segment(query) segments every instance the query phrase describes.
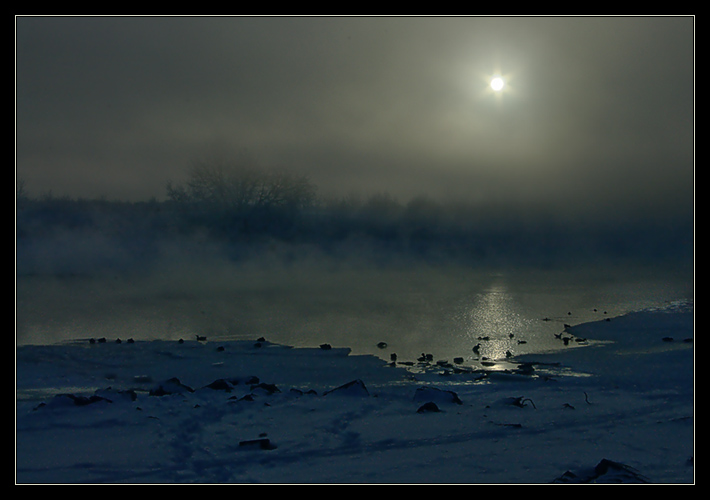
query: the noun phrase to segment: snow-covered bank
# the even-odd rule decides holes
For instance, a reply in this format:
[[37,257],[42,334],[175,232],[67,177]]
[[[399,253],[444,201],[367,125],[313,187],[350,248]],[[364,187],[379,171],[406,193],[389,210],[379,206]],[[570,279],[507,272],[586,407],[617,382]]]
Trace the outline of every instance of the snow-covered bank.
[[170,341],[89,343],[89,339],[71,344],[17,347],[16,481],[20,483],[51,482],[115,482],[418,483],[533,483],[595,481],[693,482],[694,476],[693,342],[693,312],[682,310],[661,312],[646,311],[569,328],[565,335],[607,341],[550,355],[529,356],[515,373],[494,373],[436,368],[417,374],[373,356],[351,356],[347,349],[295,349],[261,340],[220,342]]

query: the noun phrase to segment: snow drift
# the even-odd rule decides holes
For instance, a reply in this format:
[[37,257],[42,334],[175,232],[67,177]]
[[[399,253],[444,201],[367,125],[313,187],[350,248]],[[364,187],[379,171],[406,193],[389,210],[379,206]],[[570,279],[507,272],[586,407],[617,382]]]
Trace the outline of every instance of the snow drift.
[[600,340],[591,346],[513,360],[524,368],[513,372],[486,372],[479,369],[455,370],[430,363],[414,373],[404,365],[368,355],[351,355],[348,349],[295,348],[264,341],[151,341],[90,343],[88,339],[70,343],[16,348],[16,483],[413,483],[692,482],[694,445],[693,312],[684,310],[646,311],[567,328],[568,335]]

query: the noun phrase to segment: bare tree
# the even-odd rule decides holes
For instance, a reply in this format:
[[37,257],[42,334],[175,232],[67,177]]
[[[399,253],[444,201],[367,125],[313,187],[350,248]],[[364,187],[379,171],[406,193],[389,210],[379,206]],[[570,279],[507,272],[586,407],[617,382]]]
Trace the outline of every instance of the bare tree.
[[169,199],[181,204],[200,205],[209,208],[232,210],[241,212],[256,209],[280,208],[301,209],[313,205],[316,195],[315,187],[305,175],[292,173],[282,170],[267,170],[238,166],[229,166],[196,162],[191,166],[186,183],[176,185],[171,182],[167,183],[167,194]]

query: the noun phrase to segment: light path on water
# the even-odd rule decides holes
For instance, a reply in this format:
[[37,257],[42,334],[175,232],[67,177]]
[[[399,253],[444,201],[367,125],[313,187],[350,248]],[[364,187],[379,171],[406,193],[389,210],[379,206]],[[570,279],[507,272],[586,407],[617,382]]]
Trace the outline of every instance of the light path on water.
[[692,300],[692,284],[675,274],[630,269],[520,270],[489,270],[442,267],[415,267],[382,269],[343,267],[326,270],[309,266],[275,269],[231,266],[218,269],[192,268],[139,276],[84,277],[22,276],[17,279],[17,344],[58,342],[83,338],[194,339],[196,334],[216,340],[264,339],[298,347],[311,347],[326,343],[336,347],[350,347],[355,354],[374,354],[388,360],[394,352],[399,361],[414,361],[424,353],[432,355],[433,361],[463,358],[463,364],[475,366],[483,360],[503,362],[508,354],[513,356],[582,346],[587,343],[570,341],[566,346],[558,336],[566,326],[606,319],[650,307],[663,307],[675,301]]

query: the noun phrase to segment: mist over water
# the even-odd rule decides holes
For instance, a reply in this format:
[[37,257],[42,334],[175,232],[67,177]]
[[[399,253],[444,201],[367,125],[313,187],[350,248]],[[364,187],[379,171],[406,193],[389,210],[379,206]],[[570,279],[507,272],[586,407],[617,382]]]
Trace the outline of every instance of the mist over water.
[[261,338],[294,346],[316,346],[325,343],[387,358],[394,352],[400,360],[414,360],[426,351],[438,359],[475,358],[472,347],[481,342],[480,355],[492,359],[564,347],[554,336],[567,325],[607,318],[634,310],[693,298],[693,219],[567,219],[537,212],[441,202],[421,196],[404,204],[383,192],[366,199],[317,199],[306,177],[241,169],[232,174],[209,168],[197,171],[188,184],[171,186],[171,201],[140,203],[108,202],[104,200],[21,199],[17,209],[16,270],[16,343],[48,343],[89,338],[193,340],[197,334],[212,341]]
[[[692,282],[683,274],[647,269],[579,267],[562,269],[496,268],[419,264],[381,267],[314,259],[287,264],[266,259],[235,263],[214,257],[211,261],[179,261],[175,254],[150,271],[96,275],[19,275],[17,281],[17,344],[46,343],[91,338],[150,340],[194,340],[196,334],[207,336],[209,341],[264,338],[273,342],[312,348],[326,342],[335,347],[350,347],[354,353],[374,354],[387,359],[394,351],[400,360],[414,360],[424,352],[449,361],[458,356],[473,364],[478,357],[471,350],[475,344],[482,343],[480,355],[493,359],[504,359],[507,351],[521,355],[563,348],[563,344],[553,334],[563,331],[564,325],[599,320],[646,307],[660,307],[677,300],[693,299]],[[385,349],[377,348],[379,341],[388,343]]]

